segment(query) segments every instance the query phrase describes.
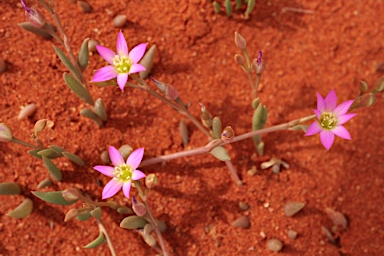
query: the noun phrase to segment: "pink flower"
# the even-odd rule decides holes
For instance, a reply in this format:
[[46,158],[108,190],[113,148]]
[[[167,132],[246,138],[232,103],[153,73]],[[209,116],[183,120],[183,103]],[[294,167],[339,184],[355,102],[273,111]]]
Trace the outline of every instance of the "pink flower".
[[333,144],[334,140],[334,134],[344,139],[350,140],[351,138],[350,134],[346,128],[341,126],[355,116],[356,114],[351,113],[347,114],[350,107],[354,100],[347,100],[336,107],[337,99],[336,92],[332,89],[326,97],[325,99],[317,92],[317,109],[313,109],[316,115],[317,120],[309,126],[305,136],[308,136],[320,133],[320,139],[323,146],[328,150],[330,149]]
[[96,45],[97,50],[104,60],[106,60],[110,65],[104,67],[96,71],[92,79],[92,82],[101,82],[110,80],[117,77],[117,82],[119,87],[123,92],[128,79],[129,74],[137,73],[146,70],[145,67],[138,63],[143,56],[145,52],[146,47],[147,43],[142,43],[135,47],[129,52],[128,49],[127,44],[122,32],[120,31],[117,38],[116,48],[117,54],[111,50],[105,47],[98,45]]
[[125,163],[123,158],[119,151],[114,147],[110,146],[108,150],[109,151],[109,155],[114,167],[108,166],[94,166],[93,168],[103,174],[112,178],[106,185],[103,190],[102,195],[102,199],[106,199],[113,196],[122,188],[125,197],[129,198],[130,194],[130,189],[132,184],[132,180],[138,180],[147,176],[144,173],[136,169],[139,166],[144,154],[144,148],[137,149],[131,153]]

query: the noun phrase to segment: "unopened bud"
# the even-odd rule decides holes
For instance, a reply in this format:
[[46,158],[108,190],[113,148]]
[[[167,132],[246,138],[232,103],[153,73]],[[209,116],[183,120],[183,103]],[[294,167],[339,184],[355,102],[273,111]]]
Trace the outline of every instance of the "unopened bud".
[[145,215],[147,211],[145,205],[142,203],[137,201],[135,197],[133,195],[132,198],[132,208],[134,212],[137,216],[141,216],[140,217]]
[[166,84],[162,82],[157,80],[151,76],[152,77],[150,77],[153,82],[154,82],[157,87],[161,92],[166,93],[167,88],[166,90],[167,85]]
[[265,69],[265,64],[263,60],[262,59],[262,51],[259,51],[258,56],[255,60],[254,58],[253,65],[253,67],[257,75],[261,75],[262,73]]
[[80,192],[75,188],[70,188],[68,189],[67,189],[63,191],[62,190],[62,195],[65,200],[69,202],[77,200],[80,198]]
[[146,187],[150,189],[154,188],[157,185],[158,181],[158,180],[155,174],[150,174],[146,176],[145,183]]
[[245,61],[243,56],[238,54],[235,54],[234,58],[235,62],[239,64],[240,65],[244,65]]
[[221,139],[226,143],[231,141],[234,137],[235,136],[234,131],[231,127],[232,126],[227,126],[223,131],[221,134]]
[[177,90],[171,85],[166,85],[166,90],[165,95],[167,99],[172,100],[177,100],[175,99],[179,98],[179,94]]
[[43,131],[46,126],[47,122],[47,119],[42,119],[40,120],[39,120],[35,123],[34,128],[34,136],[37,137],[39,132]]
[[237,47],[241,50],[244,50],[246,47],[246,41],[239,33],[235,32],[235,43]]
[[6,125],[4,123],[0,123],[0,141],[4,142],[8,142],[12,140],[13,137],[11,129]]
[[38,28],[39,28],[43,27],[46,23],[46,19],[44,15],[37,9],[32,8],[28,7],[24,1],[25,0],[21,0],[22,5],[25,11],[25,15],[32,25]]
[[207,111],[204,105],[200,103],[201,109],[201,120],[204,126],[208,128],[210,128],[212,125],[213,119],[211,113]]
[[71,209],[66,213],[65,217],[64,222],[68,222],[68,221],[73,219],[77,217],[79,213],[77,209]]

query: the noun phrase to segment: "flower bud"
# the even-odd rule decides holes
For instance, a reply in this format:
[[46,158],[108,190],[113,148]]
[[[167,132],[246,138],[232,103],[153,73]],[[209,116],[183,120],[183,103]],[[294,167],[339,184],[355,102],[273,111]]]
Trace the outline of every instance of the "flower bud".
[[32,25],[38,28],[39,28],[43,27],[46,23],[46,19],[44,15],[37,9],[32,8],[28,7],[24,1],[25,0],[21,0],[22,5],[25,10],[25,15]]
[[245,62],[244,57],[238,54],[235,54],[234,58],[235,62],[239,64],[240,65],[244,65]]
[[227,126],[223,131],[221,134],[221,139],[226,143],[231,141],[234,137],[235,136],[234,131],[231,127],[232,126]]
[[246,47],[246,41],[239,33],[235,32],[235,44],[240,50],[244,50]]
[[68,222],[68,221],[73,219],[77,217],[79,213],[77,209],[71,209],[66,213],[65,217],[64,222]]
[[201,109],[201,120],[204,126],[208,128],[210,128],[212,125],[213,119],[211,113],[207,111],[204,105],[200,103]]
[[37,137],[39,132],[43,131],[46,126],[47,122],[47,119],[42,119],[40,120],[39,120],[35,123],[34,128],[34,136]]
[[155,187],[157,185],[158,181],[158,180],[155,174],[150,174],[146,176],[145,183],[147,188],[151,189]]
[[4,123],[0,123],[0,141],[4,142],[8,142],[12,140],[13,137],[11,129],[6,125]]
[[137,216],[144,216],[147,212],[145,205],[142,203],[137,201],[137,200],[133,195],[132,198],[132,208],[134,212]]
[[62,195],[65,200],[69,202],[77,200],[80,198],[80,192],[75,188],[70,188],[68,189],[67,189],[63,191],[62,190]]
[[254,58],[253,65],[254,71],[255,71],[257,75],[261,75],[262,73],[265,69],[265,64],[263,60],[262,59],[262,51],[259,51],[258,56],[255,60]]
[[177,90],[171,85],[166,85],[166,90],[165,95],[167,99],[172,100],[177,100],[175,99],[179,98],[179,94]]
[[167,87],[166,89],[167,85],[166,84],[162,82],[157,80],[151,76],[152,77],[150,77],[153,82],[154,82],[157,87],[161,92],[166,93]]

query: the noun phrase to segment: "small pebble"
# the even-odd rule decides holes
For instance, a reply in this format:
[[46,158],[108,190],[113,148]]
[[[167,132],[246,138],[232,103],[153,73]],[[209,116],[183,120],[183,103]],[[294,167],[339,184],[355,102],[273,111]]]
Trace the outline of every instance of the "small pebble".
[[5,59],[0,58],[0,74],[4,72],[6,70],[7,66],[5,61],[3,60]]
[[271,239],[267,241],[266,246],[267,244],[267,249],[271,250],[269,251],[279,252],[283,247],[283,245],[281,241],[277,239]]
[[84,13],[88,13],[91,12],[92,8],[91,7],[87,2],[83,1],[77,1],[78,6],[81,8]]
[[325,211],[335,226],[342,226],[345,230],[346,226],[347,228],[348,222],[345,216],[340,212],[334,210],[330,208],[326,208]]
[[33,103],[27,105],[19,112],[18,119],[19,120],[20,120],[28,117],[35,113],[37,109],[35,104]]
[[305,203],[299,202],[289,202],[285,204],[284,209],[284,214],[288,217],[294,216],[296,214],[301,210],[302,210],[305,205]]
[[109,164],[111,163],[108,151],[106,150],[102,152],[100,158],[101,156],[101,161],[105,164]]
[[292,239],[293,240],[297,238],[298,233],[294,230],[290,229],[291,230],[288,230],[287,234],[288,238]]
[[244,229],[249,227],[250,226],[250,222],[248,216],[242,216],[240,217],[233,222],[232,221],[232,226],[241,228],[245,228]]
[[239,208],[243,211],[245,211],[249,209],[249,205],[247,205],[247,204],[243,202],[239,202]]
[[119,14],[121,15],[117,15],[113,20],[113,23],[114,27],[119,28],[123,27],[125,25],[127,18],[127,16],[125,15]]

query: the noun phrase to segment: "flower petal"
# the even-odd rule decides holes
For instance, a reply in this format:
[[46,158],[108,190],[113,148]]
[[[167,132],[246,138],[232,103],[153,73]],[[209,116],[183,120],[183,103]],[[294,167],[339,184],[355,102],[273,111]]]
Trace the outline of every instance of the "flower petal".
[[309,126],[305,135],[306,136],[310,136],[318,133],[322,131],[322,128],[318,122],[319,121],[316,121],[314,122]]
[[320,133],[320,138],[322,145],[326,148],[324,149],[329,150],[333,144],[334,140],[334,133],[333,133],[330,131],[326,130],[322,130]]
[[341,125],[345,123],[358,114],[353,113],[350,113],[348,114],[344,114],[337,117],[338,122],[336,123],[339,125]]
[[317,110],[318,109],[313,109],[314,113],[316,114],[316,118],[319,120],[321,116],[321,111]]
[[145,67],[140,64],[133,64],[130,69],[129,73],[131,74],[133,73],[137,73],[143,71],[147,70],[146,69]]
[[135,64],[139,62],[143,56],[145,52],[147,43],[142,43],[133,48],[129,53],[129,57],[132,61]]
[[132,180],[138,180],[147,176],[142,172],[138,170],[134,170],[136,171],[133,171],[132,178]]
[[108,149],[111,162],[116,166],[118,166],[125,163],[123,158],[121,154],[115,147],[111,146]]
[[126,164],[130,166],[133,169],[131,170],[136,170],[138,166],[139,166],[144,154],[144,148],[138,148],[130,154],[126,162]]
[[335,92],[333,88],[326,97],[325,100],[325,107],[327,111],[333,111],[335,109],[337,102],[337,97]]
[[106,185],[103,190],[102,195],[102,199],[106,199],[111,197],[115,195],[121,188],[123,185],[123,183],[119,182],[114,179],[111,179]]
[[128,56],[128,47],[125,39],[123,34],[121,30],[120,30],[118,34],[116,45],[117,54],[120,56]]
[[113,167],[109,166],[105,166],[97,165],[92,168],[99,172],[109,177],[114,177],[113,172],[116,170]]
[[317,93],[317,109],[321,112],[323,112],[325,109],[325,102],[323,98],[320,93],[317,92],[316,95]]
[[104,47],[100,45],[96,45],[96,48],[98,52],[104,60],[108,62],[111,65],[113,65],[113,59],[115,56],[117,54],[108,48]]
[[130,191],[131,185],[131,181],[127,182],[126,181],[123,185],[123,192],[125,197],[128,198],[130,197]]
[[127,82],[129,74],[127,73],[123,73],[125,74],[118,74],[117,77],[117,82],[120,89],[124,92],[124,88]]
[[336,115],[341,115],[347,113],[349,109],[353,102],[353,100],[349,100],[345,101],[337,106],[333,111]]
[[92,82],[101,82],[110,80],[117,77],[118,73],[116,71],[114,67],[109,65],[99,69],[96,71],[92,78]]
[[344,139],[351,140],[351,136],[347,129],[344,127],[340,125],[341,126],[337,126],[331,130],[331,132],[340,137]]

